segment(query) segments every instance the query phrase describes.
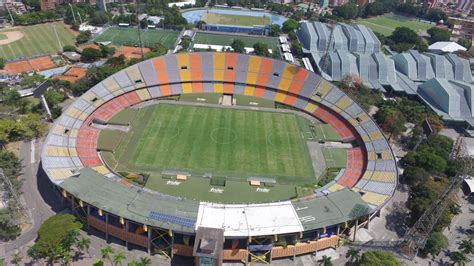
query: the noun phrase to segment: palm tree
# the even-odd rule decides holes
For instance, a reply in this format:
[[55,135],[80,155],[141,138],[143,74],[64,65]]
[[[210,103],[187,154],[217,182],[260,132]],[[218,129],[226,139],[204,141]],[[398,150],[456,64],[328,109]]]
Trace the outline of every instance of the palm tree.
[[453,264],[456,264],[460,266],[464,266],[470,261],[463,253],[459,252],[455,252],[451,253],[450,257]]
[[22,257],[20,253],[18,252],[16,252],[13,257],[12,263],[13,262],[16,266],[20,265],[21,260],[22,262]]
[[462,241],[457,244],[459,244],[458,249],[460,250],[465,254],[469,254],[474,253],[474,243],[470,240],[462,240]]
[[139,263],[140,266],[151,266],[152,264],[151,259],[147,257],[141,257]]
[[140,261],[138,264],[141,266],[151,266],[151,259],[147,257],[142,257],[141,256]]
[[90,258],[89,250],[91,242],[90,238],[84,237],[78,241],[76,245],[77,247],[81,252],[85,250],[88,254]]
[[327,266],[331,266],[333,265],[331,261],[331,257],[329,257],[325,255],[323,255],[322,259],[318,261],[319,263],[319,265]]
[[351,248],[347,251],[346,256],[346,258],[350,258],[350,262],[352,263],[357,262],[360,260],[360,249],[352,248]]
[[126,259],[126,257],[124,253],[123,252],[119,252],[119,253],[115,255],[113,259],[114,263],[115,266],[122,265],[122,261]]
[[105,259],[110,261],[112,265],[111,258],[111,254],[115,253],[114,252],[114,251],[111,246],[107,246],[101,249],[101,251],[102,259]]
[[131,261],[126,265],[129,266],[139,266],[140,265],[139,262],[135,261],[137,260],[133,260]]

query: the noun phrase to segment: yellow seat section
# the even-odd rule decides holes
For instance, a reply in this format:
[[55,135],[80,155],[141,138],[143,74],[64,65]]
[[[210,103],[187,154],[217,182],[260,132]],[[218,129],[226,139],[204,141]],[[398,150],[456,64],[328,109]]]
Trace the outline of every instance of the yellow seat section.
[[374,171],[366,171],[363,176],[362,179],[365,179],[370,180],[372,178],[373,172]]
[[127,68],[127,73],[130,79],[134,82],[136,87],[143,87],[145,84],[142,76],[137,65],[134,65],[134,66]]
[[261,60],[259,57],[251,56],[249,60],[249,64],[248,69],[246,81],[247,84],[252,84],[252,85],[256,84],[258,76],[258,73],[260,68]]
[[82,111],[77,109],[78,108],[72,107],[67,110],[66,115],[67,115],[73,118],[77,118],[81,115]]
[[339,114],[340,113],[343,111],[338,107],[337,106],[333,106],[329,108],[333,109],[332,110]]
[[389,150],[385,150],[387,151],[383,151],[381,155],[382,155],[381,158],[382,156],[382,160],[391,160],[393,159],[392,154]]
[[[63,147],[50,145],[47,149],[47,154],[50,156],[59,156],[64,157],[77,156],[77,153],[75,149],[70,149],[66,147]],[[73,150],[73,154],[69,153],[72,151],[70,150]]]
[[366,135],[361,135],[362,140],[365,142],[371,141],[370,140],[369,135],[365,134]]
[[105,79],[103,82],[104,87],[110,92],[113,93],[111,92],[121,91],[121,87],[119,85],[113,77],[112,77]]
[[69,155],[72,156],[76,157],[78,156],[77,151],[75,148],[68,148],[69,152]]
[[65,130],[66,128],[65,127],[61,125],[57,125],[54,129],[53,132],[54,134],[59,135],[66,135]]
[[377,156],[375,152],[368,152],[368,159],[374,161],[372,160],[376,160],[377,158]]
[[360,188],[354,187],[352,188],[351,189],[351,190],[358,193],[360,190]]
[[69,136],[73,138],[76,138],[78,133],[78,129],[73,129],[69,131]]
[[277,102],[283,102],[285,98],[286,95],[284,94],[286,93],[278,92],[275,94],[274,101]]
[[78,118],[79,120],[84,121],[88,116],[89,115],[85,113],[81,113],[81,114]]
[[255,87],[251,86],[246,86],[244,90],[244,95],[249,96],[254,96]]
[[321,81],[319,85],[316,89],[315,95],[320,97],[324,97],[325,96],[329,93],[332,88],[331,83],[328,82],[323,79],[321,79]]
[[49,175],[52,179],[56,180],[60,180],[65,179],[72,176],[73,174],[71,169],[65,168],[55,168],[53,169],[48,169]]
[[[191,80],[191,77],[189,63],[187,54],[178,54],[177,57],[178,64],[181,81],[186,82]],[[183,89],[184,91],[184,87],[183,85]]]
[[381,132],[380,131],[376,131],[374,132],[370,132],[369,135],[370,139],[373,140],[378,140],[383,138],[383,136]]
[[315,112],[318,107],[318,106],[312,103],[308,103],[304,109],[306,111],[310,113],[311,113]]
[[90,90],[89,91],[85,93],[82,97],[84,99],[90,102],[96,107],[97,107],[103,104],[104,102],[104,100],[102,99]]
[[[225,53],[215,53],[214,56],[214,80],[217,81],[224,81],[224,75],[225,57]],[[221,83],[214,83],[214,93],[222,93],[223,91],[223,84]]]
[[396,178],[395,178],[396,176],[394,172],[375,171],[374,172],[371,179],[371,180],[375,181],[391,183],[395,183]]
[[336,106],[343,110],[345,109],[353,103],[353,101],[347,96],[342,96],[344,97],[340,97],[342,98],[338,100],[335,104]]
[[288,91],[294,77],[297,71],[297,66],[291,64],[287,64],[283,72],[282,77],[279,84],[278,88],[281,90]]
[[136,92],[140,99],[143,101],[150,99],[151,97],[147,89],[139,89],[141,90],[137,90]]
[[363,124],[369,121],[369,116],[367,114],[363,113],[362,113],[358,115],[359,120],[360,118],[360,123]]
[[334,184],[327,189],[331,192],[335,192],[345,188],[345,186],[343,186],[337,183]]
[[97,166],[92,168],[94,170],[99,173],[103,175],[105,175],[109,173],[110,173],[110,172],[107,167],[106,167],[102,165],[101,166]]
[[376,193],[370,192],[365,192],[365,194],[361,197],[362,199],[363,200],[369,204],[370,204],[378,206],[382,205],[388,198],[389,196],[384,195]]

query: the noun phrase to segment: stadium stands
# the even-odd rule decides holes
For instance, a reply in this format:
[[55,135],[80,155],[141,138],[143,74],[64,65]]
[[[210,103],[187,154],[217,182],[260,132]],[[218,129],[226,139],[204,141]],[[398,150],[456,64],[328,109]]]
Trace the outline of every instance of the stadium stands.
[[[42,154],[42,164],[51,181],[60,188],[71,193],[85,202],[131,221],[169,229],[191,232],[199,215],[203,203],[191,201],[189,209],[181,209],[181,199],[117,182],[119,178],[104,165],[97,151],[97,140],[100,131],[95,124],[106,123],[115,114],[125,108],[148,100],[165,96],[205,92],[239,94],[263,98],[291,106],[310,114],[333,127],[344,142],[353,143],[353,148],[347,150],[348,160],[343,173],[329,186],[321,189],[312,197],[300,200],[297,204],[309,206],[316,209],[328,204],[335,208],[354,208],[353,204],[366,205],[368,209],[361,212],[360,216],[372,213],[381,208],[393,194],[398,180],[396,164],[390,147],[377,126],[356,102],[342,91],[317,75],[303,68],[272,59],[240,54],[203,52],[186,54],[169,55],[148,60],[120,71],[96,85],[71,105],[55,123],[46,139]],[[315,230],[324,226],[320,223],[305,223],[296,209],[296,203],[289,202],[284,206],[294,208],[294,221],[301,221],[304,230]],[[107,190],[116,189],[122,195],[112,204],[102,196],[95,198],[94,193],[99,193],[107,183]],[[165,200],[169,207],[154,205],[136,199],[137,194],[151,202]],[[330,223],[344,223],[359,216],[337,216]],[[81,182],[88,182],[90,187],[88,193],[80,193]],[[340,199],[340,203],[326,203],[331,194]],[[297,248],[288,254],[304,253],[307,248]],[[131,212],[125,205],[133,204],[137,211]],[[280,233],[294,233],[291,228],[284,229]],[[249,213],[254,210],[251,204],[245,207]],[[241,236],[253,236],[250,230]],[[81,178],[69,178],[78,174]],[[316,249],[307,247],[310,252]],[[174,206],[180,206],[178,212]]]

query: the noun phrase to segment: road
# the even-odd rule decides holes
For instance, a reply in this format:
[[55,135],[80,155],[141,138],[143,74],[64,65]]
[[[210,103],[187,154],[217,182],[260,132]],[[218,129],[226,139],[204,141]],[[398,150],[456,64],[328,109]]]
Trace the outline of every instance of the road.
[[33,141],[23,142],[20,149],[20,158],[22,158],[23,167],[22,172],[22,177],[24,181],[22,189],[22,197],[25,203],[31,219],[29,227],[16,239],[0,245],[0,254],[8,260],[17,250],[25,253],[26,246],[36,239],[38,230],[42,222],[59,211],[63,209],[61,201],[54,192],[49,182],[46,182],[44,174],[38,172],[40,153],[43,139]]

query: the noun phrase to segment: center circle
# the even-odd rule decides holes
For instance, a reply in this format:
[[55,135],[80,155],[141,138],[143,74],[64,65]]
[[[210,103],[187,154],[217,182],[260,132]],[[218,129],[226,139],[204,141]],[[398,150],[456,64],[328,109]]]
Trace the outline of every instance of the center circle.
[[212,141],[218,144],[229,144],[237,140],[237,135],[232,129],[224,127],[220,127],[212,130],[210,136]]

